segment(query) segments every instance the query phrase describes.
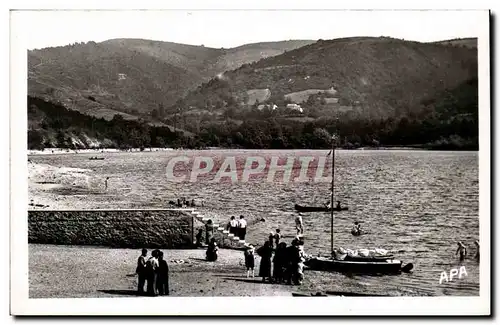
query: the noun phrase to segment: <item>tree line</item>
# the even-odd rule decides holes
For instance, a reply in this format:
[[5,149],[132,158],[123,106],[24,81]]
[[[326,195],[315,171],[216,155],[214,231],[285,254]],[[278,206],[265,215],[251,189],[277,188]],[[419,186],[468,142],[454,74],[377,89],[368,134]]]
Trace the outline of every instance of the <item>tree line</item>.
[[[66,148],[84,148],[90,146],[89,138],[97,139],[103,147],[126,149],[131,148],[163,147],[200,149],[210,147],[261,149],[326,149],[331,147],[331,135],[337,135],[336,146],[348,149],[363,147],[413,146],[431,149],[454,150],[478,150],[477,80],[471,80],[460,87],[437,98],[423,102],[418,114],[409,113],[394,117],[376,119],[360,116],[340,115],[334,116],[325,116],[311,120],[279,115],[268,110],[258,111],[254,109],[245,115],[243,121],[232,118],[239,113],[235,110],[224,116],[224,120],[209,120],[197,126],[196,134],[189,134],[167,126],[154,126],[143,120],[126,120],[120,115],[116,115],[110,120],[87,115],[39,98],[28,96],[28,117],[31,125],[28,131],[28,149],[39,149],[55,147]],[[160,106],[157,113],[165,114],[164,108]]]

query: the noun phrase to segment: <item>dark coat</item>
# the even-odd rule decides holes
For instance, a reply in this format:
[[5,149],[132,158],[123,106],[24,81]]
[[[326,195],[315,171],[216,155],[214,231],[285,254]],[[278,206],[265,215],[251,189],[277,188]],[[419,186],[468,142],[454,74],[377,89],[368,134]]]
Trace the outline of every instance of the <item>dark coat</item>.
[[257,252],[261,257],[261,259],[259,271],[259,276],[262,277],[271,277],[271,261],[273,250],[269,247],[264,246],[260,248]]

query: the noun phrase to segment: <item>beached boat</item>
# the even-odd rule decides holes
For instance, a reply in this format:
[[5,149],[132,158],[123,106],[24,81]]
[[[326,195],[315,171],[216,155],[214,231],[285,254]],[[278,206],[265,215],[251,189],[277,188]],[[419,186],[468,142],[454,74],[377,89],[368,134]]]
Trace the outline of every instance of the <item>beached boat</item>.
[[[331,209],[325,206],[321,207],[315,206],[317,207],[311,206],[304,206],[297,204],[295,204],[295,210],[297,210],[299,212],[329,212],[332,210]],[[348,210],[348,207],[343,207],[339,208],[335,207],[334,206],[333,211],[343,211]]]
[[360,274],[399,274],[402,272],[409,272],[413,267],[412,263],[408,263],[404,267],[402,261],[389,257],[363,258],[356,259],[352,258],[348,260],[337,260],[332,258],[322,257],[311,257],[306,260],[304,264],[309,268],[314,270],[329,271],[334,271],[343,273]]

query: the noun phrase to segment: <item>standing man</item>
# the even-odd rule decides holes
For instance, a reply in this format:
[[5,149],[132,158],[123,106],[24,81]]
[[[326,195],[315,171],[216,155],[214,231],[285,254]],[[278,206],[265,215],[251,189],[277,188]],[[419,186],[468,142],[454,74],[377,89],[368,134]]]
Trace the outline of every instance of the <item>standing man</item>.
[[156,296],[156,286],[157,270],[159,266],[158,260],[158,256],[159,250],[153,250],[152,255],[148,260],[146,264],[147,284],[147,294],[151,296]]
[[205,240],[206,245],[209,245],[211,241],[213,234],[213,222],[210,218],[205,225],[205,229],[206,233]]
[[238,236],[240,240],[244,240],[246,236],[247,221],[245,220],[243,215],[241,215],[238,224]]
[[159,295],[169,295],[169,269],[167,261],[164,258],[164,253],[161,251],[159,251],[158,256],[158,261],[159,265],[157,273],[157,283],[156,285],[158,292]]
[[295,220],[296,225],[297,233],[298,236],[303,235],[304,228],[303,230],[303,224],[302,215],[299,213]]
[[144,291],[144,287],[146,279],[146,265],[147,249],[143,248],[142,253],[139,257],[137,263],[136,273],[138,276],[138,293],[143,295]]

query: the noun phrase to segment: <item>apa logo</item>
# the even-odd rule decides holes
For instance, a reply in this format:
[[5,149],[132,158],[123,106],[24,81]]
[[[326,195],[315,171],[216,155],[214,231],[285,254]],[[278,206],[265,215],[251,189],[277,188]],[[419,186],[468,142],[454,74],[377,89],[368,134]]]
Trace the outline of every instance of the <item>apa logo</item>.
[[439,282],[440,285],[445,279],[447,283],[448,282],[453,280],[453,277],[456,277],[458,274],[458,278],[461,279],[463,275],[464,276],[467,276],[467,274],[465,266],[461,266],[459,269],[453,268],[455,269],[451,269],[449,273],[449,278],[447,272],[443,271],[441,274]]

